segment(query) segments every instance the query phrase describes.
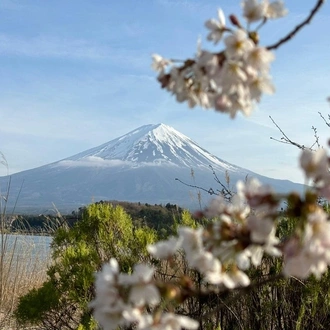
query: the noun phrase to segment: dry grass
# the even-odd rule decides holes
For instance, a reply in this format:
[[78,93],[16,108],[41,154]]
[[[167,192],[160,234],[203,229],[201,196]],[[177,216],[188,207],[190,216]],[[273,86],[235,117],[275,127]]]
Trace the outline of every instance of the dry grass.
[[[49,238],[38,238],[39,243],[36,243],[32,236],[12,235],[8,234],[12,223],[15,218],[7,212],[7,202],[9,197],[10,183],[11,181],[9,177],[8,185],[3,192],[4,187],[0,187],[0,329],[5,330],[23,329],[16,324],[13,313],[18,302],[20,296],[25,295],[29,290],[39,287],[46,280],[46,273],[49,256]],[[7,175],[9,174],[7,161],[4,155],[0,151],[0,166],[4,166],[7,170]]]
[[1,243],[0,252],[0,329],[19,329],[16,325],[13,317],[13,313],[19,298],[33,288],[39,287],[46,280],[46,271],[48,260],[48,243],[46,237],[39,237],[40,243],[35,243],[32,236],[10,235],[6,235],[2,233],[0,236]]

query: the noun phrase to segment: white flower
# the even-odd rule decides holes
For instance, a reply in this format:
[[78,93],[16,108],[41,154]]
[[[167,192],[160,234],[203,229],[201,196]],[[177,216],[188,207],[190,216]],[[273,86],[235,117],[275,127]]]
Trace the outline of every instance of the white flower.
[[215,44],[219,42],[221,40],[226,27],[225,26],[225,17],[223,11],[220,9],[218,9],[218,20],[213,19],[206,21],[205,26],[212,31],[208,34],[207,39],[214,42]]
[[139,284],[141,285],[136,285],[131,288],[129,299],[130,302],[137,306],[143,306],[147,304],[153,306],[157,305],[160,301],[160,295],[158,290],[155,285],[149,284]]
[[284,6],[284,5],[283,1],[275,1],[271,3],[270,3],[267,8],[267,12],[266,14],[267,18],[274,19],[282,17],[286,15],[287,15],[288,11]]
[[230,204],[228,205],[227,212],[232,215],[232,217],[239,220],[240,221],[245,221],[246,218],[250,212],[250,207],[246,203],[246,202],[245,198],[244,198],[238,194],[236,194],[232,199]]
[[177,251],[180,247],[182,241],[175,237],[170,237],[168,240],[164,241],[160,241],[152,245],[147,246],[147,249],[150,254],[155,258],[162,259],[168,259],[172,257]]
[[230,272],[226,272],[223,279],[223,283],[227,288],[232,289],[236,288],[237,287],[244,287],[249,285],[250,284],[250,280],[248,276],[243,272],[237,268]]
[[200,324],[196,321],[186,316],[178,315],[171,313],[166,313],[162,315],[160,322],[160,328],[166,330],[179,330],[183,328],[186,329],[191,330],[189,329],[194,330],[198,328]]
[[318,150],[314,152],[307,150],[303,150],[303,151],[300,158],[300,164],[302,168],[305,172],[306,177],[309,178],[314,178],[316,179],[321,178],[325,176],[328,176],[329,170],[329,162],[328,158],[324,149],[318,149]]
[[270,95],[275,93],[275,88],[271,81],[270,77],[266,76],[259,76],[254,79],[250,81],[248,85],[250,92],[251,98],[256,100],[257,102],[261,102],[260,101],[262,94],[270,94]]
[[254,215],[250,215],[247,220],[247,227],[250,231],[250,237],[251,241],[255,243],[264,244],[273,230],[274,226],[273,220],[266,217],[258,216]]
[[208,218],[212,218],[220,216],[224,213],[227,204],[222,196],[219,195],[211,200],[204,213],[204,215]]
[[226,92],[231,93],[236,92],[241,84],[247,81],[247,74],[245,70],[242,62],[237,61],[227,60],[224,65],[221,73],[222,85]]
[[242,200],[246,199],[249,205],[253,208],[255,208],[266,202],[272,202],[272,199],[268,200],[274,193],[272,189],[269,185],[263,185],[259,180],[255,178],[250,178],[246,183],[242,181],[238,181],[236,185],[237,190],[237,194]]
[[236,29],[231,35],[227,36],[224,40],[226,47],[226,51],[225,49],[226,54],[229,58],[234,57],[238,57],[242,56],[249,51],[255,46],[253,42],[250,38],[248,38],[247,34],[244,30],[240,29]]
[[96,295],[94,300],[90,303],[90,307],[93,308],[93,314],[96,320],[102,325],[104,329],[110,330],[115,329],[126,322],[122,315],[123,311],[128,308],[120,295],[116,286],[118,277],[119,269],[117,261],[112,258],[108,264],[104,265],[100,273],[96,273],[95,290]]
[[212,284],[219,284],[222,282],[221,265],[220,261],[216,258],[214,257],[212,253],[204,251],[194,255],[191,261],[190,267],[197,269],[199,272],[205,275],[207,281]]
[[330,263],[330,224],[324,211],[320,207],[317,210],[309,214],[307,218],[307,222],[304,228],[304,231],[301,237],[292,237],[286,244],[283,251],[285,263],[283,273],[288,276],[296,276],[302,278],[307,278],[310,274],[314,274],[318,279],[327,269],[327,267]]
[[158,72],[163,73],[168,65],[171,64],[171,61],[167,59],[166,59],[161,56],[157,54],[153,54],[152,57],[153,60],[152,65],[152,69]]
[[142,306],[146,304],[155,305],[160,302],[160,295],[158,290],[155,285],[151,283],[154,272],[153,268],[147,265],[143,264],[135,265],[133,274],[131,276],[130,283],[132,285],[129,296],[129,301],[138,306]]
[[267,3],[263,0],[260,2],[257,0],[244,0],[242,3],[243,11],[243,15],[247,20],[249,22],[253,22],[258,21],[262,19],[266,16],[267,7]]
[[251,66],[255,69],[262,72],[268,72],[270,63],[275,59],[275,57],[274,53],[270,51],[263,47],[253,47],[247,54],[245,59],[246,63],[246,64]]
[[[218,62],[218,59],[216,55],[210,52],[202,50],[196,60],[197,61],[196,63],[199,69],[202,68],[209,78],[219,74],[219,70],[220,70]],[[201,76],[204,76],[203,72]]]
[[225,94],[221,94],[216,96],[214,104],[215,106],[215,110],[222,112],[229,112],[229,111],[232,106],[232,101],[231,103],[229,96]]
[[202,251],[203,246],[202,245],[202,238],[203,230],[202,228],[194,229],[187,227],[180,227],[178,230],[179,235],[182,240],[182,247],[186,253],[188,259],[188,256],[194,257],[193,256],[194,253]]

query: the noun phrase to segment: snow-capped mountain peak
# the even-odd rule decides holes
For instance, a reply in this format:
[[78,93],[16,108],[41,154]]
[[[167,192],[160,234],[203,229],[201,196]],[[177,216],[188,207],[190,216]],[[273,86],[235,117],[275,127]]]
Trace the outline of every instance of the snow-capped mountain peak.
[[[68,158],[33,169],[17,173],[10,177],[0,177],[0,186],[7,187],[9,181],[11,186],[8,206],[29,212],[33,209],[39,213],[43,210],[53,209],[53,202],[58,209],[71,211],[76,208],[94,201],[105,200],[122,200],[149,203],[173,203],[187,207],[195,208],[199,205],[194,197],[198,191],[193,188],[190,192],[188,187],[175,179],[208,189],[210,187],[216,189],[220,188],[215,181],[209,166],[213,167],[219,179],[225,183],[227,171],[230,178],[230,188],[234,185],[237,180],[244,180],[248,177],[255,177],[264,183],[269,183],[279,192],[286,192],[294,190],[303,191],[304,187],[288,181],[284,181],[263,177],[246,169],[230,164],[211,154],[185,135],[164,124],[142,126],[116,139]],[[206,193],[204,203],[210,198]],[[17,196],[19,196],[18,207],[16,205]]]
[[208,167],[211,165],[217,168],[221,167],[234,172],[237,168],[230,164],[214,156],[201,147],[195,142],[183,134],[171,127],[161,123],[154,125],[151,124],[142,126],[120,137],[99,146],[73,156],[64,160],[65,162],[69,161],[78,162],[83,162],[87,166],[88,160],[92,160],[91,165],[96,164],[95,159],[104,160],[116,160],[124,162],[129,162],[136,166],[150,165],[152,164],[157,165],[161,164],[166,165],[174,165],[182,167]]

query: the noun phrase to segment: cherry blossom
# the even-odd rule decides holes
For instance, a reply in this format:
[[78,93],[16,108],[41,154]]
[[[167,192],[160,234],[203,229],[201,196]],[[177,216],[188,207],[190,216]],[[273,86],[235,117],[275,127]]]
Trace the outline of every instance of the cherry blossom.
[[266,16],[267,8],[267,4],[264,0],[260,2],[257,0],[246,0],[242,2],[243,11],[243,15],[247,20],[249,22],[253,22],[258,21],[262,19]]
[[226,28],[225,24],[225,17],[223,11],[220,9],[218,9],[218,19],[220,20],[211,19],[205,22],[205,26],[210,30],[210,32],[207,37],[208,40],[212,41],[216,44],[217,43],[221,40],[224,32]]
[[267,10],[266,17],[271,19],[275,19],[283,17],[283,16],[287,15],[288,11],[285,7],[283,1],[274,1],[268,5]]
[[249,38],[246,32],[242,29],[238,29],[235,31],[224,39],[224,40],[226,47],[225,53],[229,58],[234,57],[235,58],[242,56],[253,49],[255,45],[254,45],[253,41]]

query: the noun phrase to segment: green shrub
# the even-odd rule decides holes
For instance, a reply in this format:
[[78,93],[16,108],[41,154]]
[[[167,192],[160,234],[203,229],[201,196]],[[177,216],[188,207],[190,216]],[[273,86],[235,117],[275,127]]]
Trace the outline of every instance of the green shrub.
[[146,246],[156,240],[156,234],[152,229],[145,227],[138,228],[133,225],[131,217],[119,206],[114,207],[110,204],[99,204],[91,205],[85,209],[81,221],[77,222],[72,228],[61,227],[56,231],[52,245],[52,253],[53,263],[48,269],[48,279],[40,289],[30,291],[27,295],[21,297],[15,313],[18,322],[23,325],[32,324],[41,326],[45,329],[96,329],[96,325],[87,304],[93,299],[94,292],[93,288],[94,274],[106,262],[113,257],[117,259],[122,271],[130,272],[134,264],[147,257]]

